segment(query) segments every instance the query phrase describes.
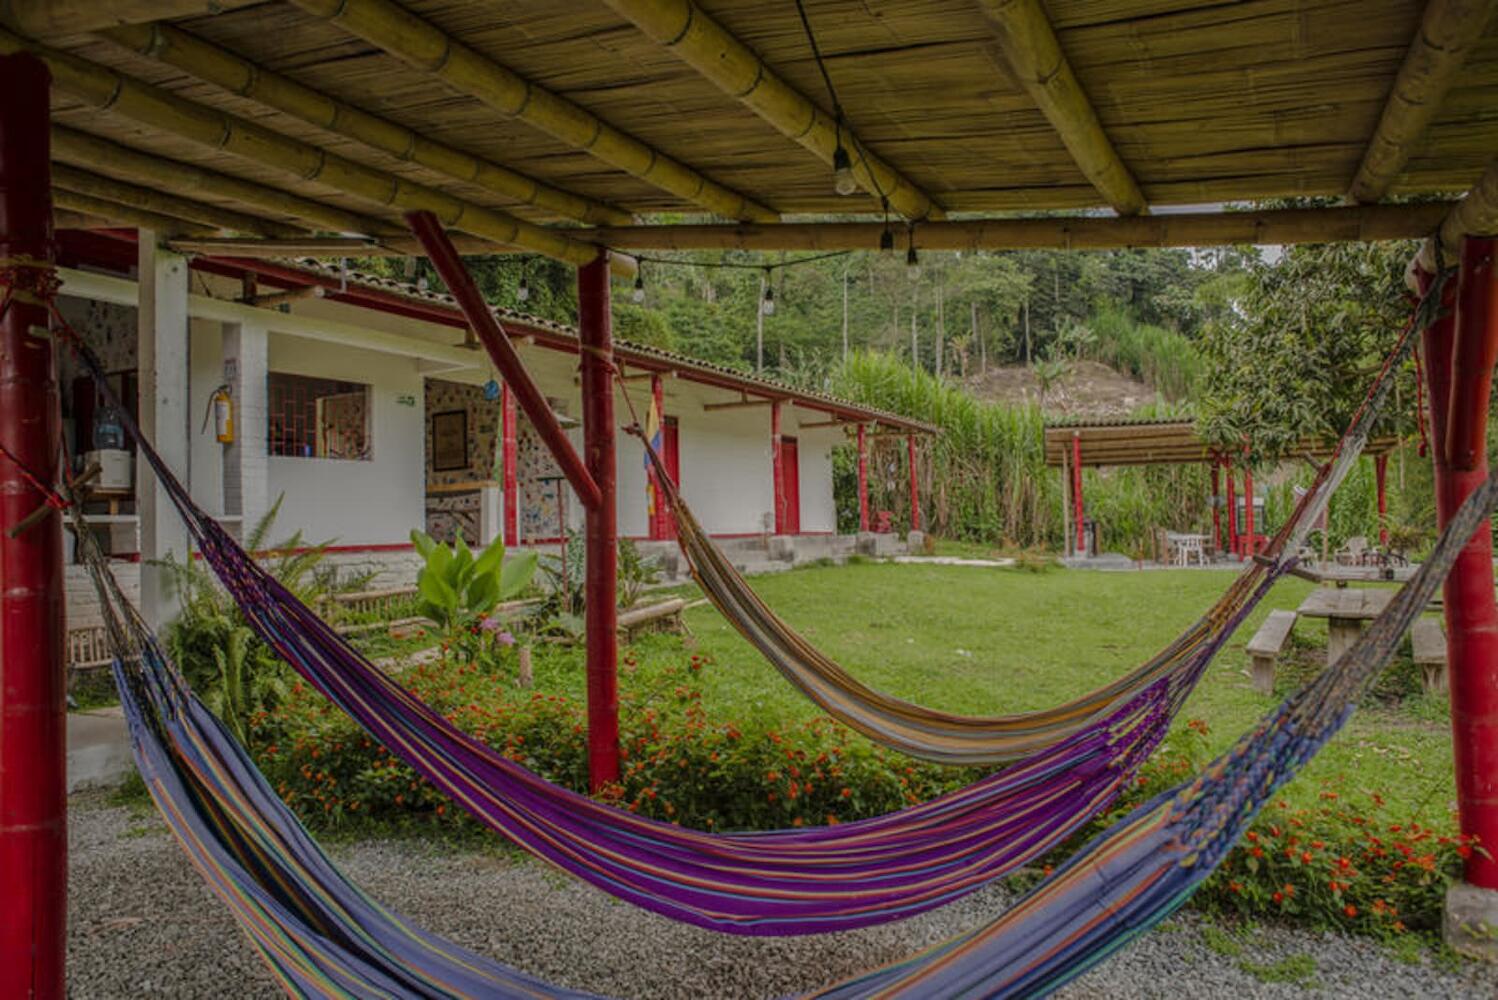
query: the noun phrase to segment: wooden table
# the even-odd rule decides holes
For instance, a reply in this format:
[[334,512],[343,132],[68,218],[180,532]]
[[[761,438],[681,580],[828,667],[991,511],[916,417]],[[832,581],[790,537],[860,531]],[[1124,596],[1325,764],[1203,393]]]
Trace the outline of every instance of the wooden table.
[[1365,623],[1377,617],[1388,605],[1398,591],[1381,588],[1329,588],[1322,587],[1314,590],[1305,598],[1296,611],[1301,616],[1326,619],[1329,624],[1327,665],[1334,664],[1358,639]]

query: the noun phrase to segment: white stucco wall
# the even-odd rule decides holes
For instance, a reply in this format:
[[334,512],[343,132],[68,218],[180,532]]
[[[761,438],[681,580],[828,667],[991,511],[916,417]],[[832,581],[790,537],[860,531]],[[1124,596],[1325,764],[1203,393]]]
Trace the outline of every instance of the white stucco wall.
[[205,431],[203,417],[213,392],[224,381],[222,371],[222,327],[220,323],[192,318],[189,328],[189,384],[187,426],[189,445],[189,487],[194,500],[208,512],[217,516],[223,515],[223,445],[217,441],[214,424],[210,421]]
[[[272,371],[360,382],[370,386],[371,420],[371,459],[366,461],[274,456],[268,458],[270,500],[285,494],[274,535],[281,538],[300,528],[309,542],[329,542],[341,546],[406,542],[411,529],[423,525],[425,516],[423,378],[414,359],[332,345],[270,332],[269,366]],[[414,406],[400,402],[403,397],[414,401]]]

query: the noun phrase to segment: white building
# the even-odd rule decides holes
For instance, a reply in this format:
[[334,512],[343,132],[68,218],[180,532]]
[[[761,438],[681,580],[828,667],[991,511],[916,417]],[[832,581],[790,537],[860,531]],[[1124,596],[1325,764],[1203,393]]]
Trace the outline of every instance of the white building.
[[[134,243],[111,254],[98,242],[69,252],[60,309],[100,356],[116,387],[201,506],[233,528],[253,524],[280,498],[273,541],[299,530],[308,544],[327,543],[337,563],[377,572],[376,586],[413,584],[416,565],[408,534],[419,526],[444,539],[459,531],[474,545],[503,534],[509,544],[554,544],[566,528],[580,530],[583,512],[528,421],[516,414],[483,349],[465,346],[466,324],[450,299],[411,286],[317,266],[239,262],[244,274],[228,261],[161,255],[143,307]],[[749,562],[774,557],[819,556],[852,551],[852,538],[837,542],[831,455],[861,423],[885,433],[925,433],[919,422],[655,349],[615,343],[624,386],[616,389],[616,418],[622,430],[633,424],[630,403],[644,422],[653,388],[662,396],[666,458],[700,522],[717,538],[735,540]],[[501,322],[577,448],[581,449],[577,341],[571,328],[501,310]],[[128,472],[105,477],[110,509],[93,515],[130,583],[132,564],[187,547],[174,513],[148,495],[139,498]],[[618,436],[618,534],[669,546],[670,521],[651,517],[642,443],[623,432]],[[91,382],[65,357],[61,377],[69,444],[80,453],[108,449],[112,422]],[[80,571],[70,589],[70,630],[93,625],[92,602]],[[213,404],[222,391],[232,406],[233,441],[221,443]],[[777,512],[772,425],[778,419],[782,501]],[[514,450],[506,461],[506,427],[513,428]],[[153,604],[149,570],[142,603]]]

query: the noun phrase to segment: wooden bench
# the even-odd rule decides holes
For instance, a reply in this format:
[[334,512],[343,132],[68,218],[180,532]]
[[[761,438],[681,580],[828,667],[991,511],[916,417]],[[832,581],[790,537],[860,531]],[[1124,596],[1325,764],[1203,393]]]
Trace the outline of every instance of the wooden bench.
[[1253,687],[1260,693],[1268,694],[1273,692],[1276,660],[1289,638],[1297,617],[1294,611],[1276,610],[1271,612],[1246,646],[1251,658]]
[[689,603],[681,597],[645,606],[632,608],[619,612],[617,619],[617,630],[623,634],[626,642],[631,642],[636,634],[648,631],[658,631],[679,632],[685,630],[681,615]]
[[1411,631],[1411,643],[1414,663],[1421,668],[1425,693],[1434,694],[1445,693],[1447,689],[1447,654],[1446,637],[1438,620],[1428,617],[1420,617],[1413,625]]

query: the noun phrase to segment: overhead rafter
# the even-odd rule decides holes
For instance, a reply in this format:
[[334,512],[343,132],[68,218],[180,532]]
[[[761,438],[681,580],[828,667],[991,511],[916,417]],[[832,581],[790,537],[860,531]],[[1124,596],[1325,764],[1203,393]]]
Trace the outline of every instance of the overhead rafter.
[[507,198],[571,219],[592,224],[629,224],[634,218],[624,210],[552,186],[501,165],[425,137],[412,130],[327,95],[172,26],[160,23],[123,26],[100,32],[105,37],[133,51],[155,59],[209,83],[309,123],[324,130]]
[[[1135,247],[1184,247],[1241,244],[1283,244],[1411,238],[1431,232],[1449,210],[1450,202],[1230,212],[1165,214],[1128,217],[1063,217],[951,220],[922,223],[912,230],[918,250],[1001,250],[1024,249],[1095,250]],[[813,222],[766,225],[658,225],[577,230],[580,237],[611,248],[638,250],[720,250],[725,249],[835,251],[876,249],[885,227],[881,222]],[[1494,196],[1498,199],[1498,176],[1494,176]]]
[[730,96],[744,104],[787,137],[797,142],[830,166],[840,144],[849,155],[854,174],[862,188],[876,197],[884,197],[892,208],[910,219],[941,218],[943,213],[932,197],[890,164],[868,151],[846,122],[840,122],[781,78],[751,49],[690,0],[604,0],[611,7]]
[[0,23],[31,37],[46,37],[90,32],[114,26],[228,11],[252,5],[263,0],[0,0]]
[[1480,39],[1494,6],[1492,0],[1430,0],[1425,8],[1419,30],[1406,55],[1350,189],[1351,196],[1362,203],[1380,201],[1406,163],[1414,147],[1436,114],[1470,51]]
[[215,228],[270,239],[281,239],[306,236],[306,228],[276,222],[218,206],[197,201],[118,180],[63,163],[53,163],[52,179],[55,186],[69,191],[102,199],[138,209],[191,221]]
[[219,231],[217,227],[123,204],[61,187],[55,187],[52,192],[53,203],[59,207],[103,219],[114,225],[144,228],[167,235],[197,236],[209,236]]
[[591,112],[488,58],[430,23],[389,0],[291,0],[303,11],[331,22],[419,70],[431,74],[459,92],[471,95],[500,113],[517,118],[563,142],[682,199],[731,220],[774,221],[779,213],[703,176],[698,171],[596,117]]
[[1120,216],[1135,215],[1147,210],[1147,202],[1131,172],[1117,152],[1060,47],[1059,42],[1039,0],[977,0],[992,27],[1012,71],[1056,131],[1081,171]]
[[1460,251],[1462,238],[1468,235],[1486,235],[1498,233],[1498,157],[1494,157],[1479,180],[1468,192],[1440,221],[1436,235],[1427,239],[1412,263],[1431,273],[1436,272],[1439,260],[1455,261]]
[[433,211],[447,225],[500,244],[520,246],[572,264],[585,264],[596,258],[596,249],[557,230],[551,230],[351,160],[219,110],[191,102],[172,93],[84,59],[0,30],[0,53],[30,51],[47,62],[55,87],[92,107],[117,114],[153,128],[201,144],[389,208]]

